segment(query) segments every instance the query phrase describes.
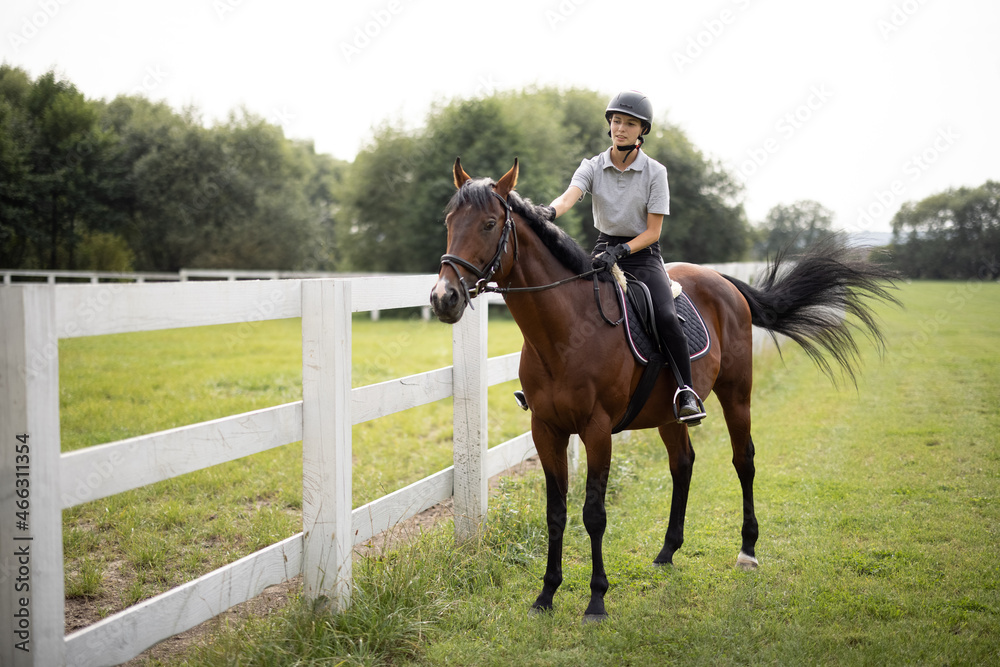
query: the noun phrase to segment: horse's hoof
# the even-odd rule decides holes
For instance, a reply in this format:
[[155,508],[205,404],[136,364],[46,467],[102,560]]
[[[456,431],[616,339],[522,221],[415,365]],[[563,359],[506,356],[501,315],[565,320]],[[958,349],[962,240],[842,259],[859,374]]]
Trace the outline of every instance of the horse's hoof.
[[746,571],[751,571],[758,568],[758,562],[756,558],[741,551],[736,562],[737,567]]
[[544,614],[553,612],[553,607],[549,606],[549,607],[538,606],[532,605],[528,611],[528,615],[533,618],[541,616]]
[[593,624],[597,624],[602,622],[608,618],[607,614],[584,614],[582,622],[585,625]]
[[656,568],[673,568],[674,564],[670,561],[660,562],[654,560],[653,565]]

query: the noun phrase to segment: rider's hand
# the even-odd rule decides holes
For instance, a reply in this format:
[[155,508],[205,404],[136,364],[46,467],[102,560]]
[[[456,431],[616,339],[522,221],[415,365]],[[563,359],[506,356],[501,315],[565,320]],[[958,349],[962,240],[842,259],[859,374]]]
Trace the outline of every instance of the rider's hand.
[[593,258],[592,264],[593,268],[601,271],[608,270],[622,258],[628,256],[630,252],[629,244],[621,244],[609,247],[604,251]]

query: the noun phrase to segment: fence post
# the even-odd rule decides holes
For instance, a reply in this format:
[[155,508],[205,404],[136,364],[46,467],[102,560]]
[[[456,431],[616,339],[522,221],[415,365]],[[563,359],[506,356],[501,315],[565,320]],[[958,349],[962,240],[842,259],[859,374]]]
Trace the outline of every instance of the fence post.
[[486,467],[488,416],[487,342],[488,338],[488,306],[485,299],[478,299],[478,309],[468,309],[463,317],[453,328],[453,383],[454,405],[453,427],[454,493],[454,517],[456,540],[464,541],[476,536],[486,515],[488,500],[488,480]]
[[56,331],[54,287],[42,286],[12,287],[0,291],[0,321],[3,327],[2,358],[0,365],[0,527],[0,665],[62,666],[65,662],[64,623],[64,583],[61,505],[59,495],[59,462],[60,452],[58,340]]
[[307,599],[329,598],[336,610],[343,610],[351,603],[353,536],[352,531],[352,422],[350,410],[351,381],[351,284],[345,280],[308,280],[302,282],[303,394],[303,593]]

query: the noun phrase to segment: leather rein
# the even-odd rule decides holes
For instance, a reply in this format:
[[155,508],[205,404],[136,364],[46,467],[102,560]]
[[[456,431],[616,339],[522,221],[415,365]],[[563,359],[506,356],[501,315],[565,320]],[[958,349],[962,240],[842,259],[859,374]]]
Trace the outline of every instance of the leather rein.
[[[510,203],[494,190],[491,194],[501,202],[505,211],[505,220],[496,252],[484,269],[480,269],[465,259],[452,254],[444,254],[441,258],[441,265],[451,267],[455,272],[462,287],[465,303],[474,310],[472,300],[481,294],[487,292],[503,294],[537,292],[552,289],[579,279],[593,276],[595,300],[602,317],[609,325],[618,326],[624,319],[624,310],[621,318],[612,322],[605,314],[600,300],[598,274],[604,269],[594,269],[543,286],[513,287],[501,287],[489,284],[495,274],[500,268],[504,254],[506,253],[512,237],[514,248],[514,262],[518,260],[518,247],[516,230]],[[458,269],[456,264],[472,272],[478,279],[471,289]]]

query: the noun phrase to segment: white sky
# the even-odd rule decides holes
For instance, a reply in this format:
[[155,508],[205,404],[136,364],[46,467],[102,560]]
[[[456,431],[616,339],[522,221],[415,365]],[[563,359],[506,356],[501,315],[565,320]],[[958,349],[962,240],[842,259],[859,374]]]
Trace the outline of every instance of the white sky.
[[[611,94],[623,89],[640,89],[654,102],[657,120],[677,123],[706,155],[721,162],[746,183],[746,208],[751,221],[760,221],[773,205],[812,198],[835,212],[838,229],[886,232],[899,205],[951,187],[975,186],[1000,177],[1000,4],[997,0],[718,0],[706,2],[600,2],[596,0],[510,0],[489,3],[453,0],[358,0],[349,3],[312,0],[4,0],[0,15],[0,60],[38,75],[53,67],[90,98],[108,98],[138,91],[178,108],[194,104],[210,122],[242,106],[282,126],[287,136],[314,140],[317,150],[351,161],[378,124],[387,120],[421,126],[432,103],[534,85],[579,86]],[[594,132],[603,132],[604,118],[596,118]]]

